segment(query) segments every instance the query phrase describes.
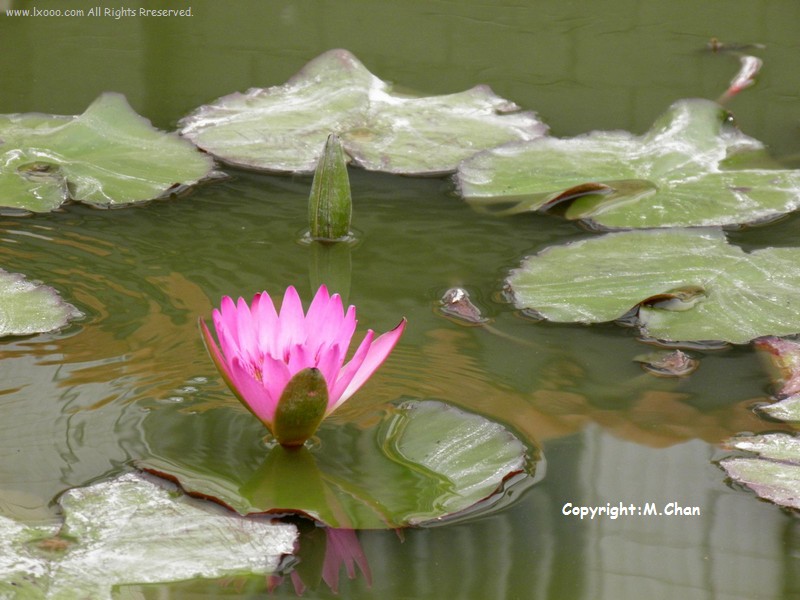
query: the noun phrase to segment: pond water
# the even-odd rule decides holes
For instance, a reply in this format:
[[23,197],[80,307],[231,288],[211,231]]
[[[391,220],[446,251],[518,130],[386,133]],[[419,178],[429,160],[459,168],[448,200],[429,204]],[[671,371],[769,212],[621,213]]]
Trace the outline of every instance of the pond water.
[[[337,284],[366,326],[385,332],[404,315],[410,323],[396,351],[368,384],[331,419],[335,424],[354,420],[400,398],[440,399],[501,422],[544,453],[547,474],[512,506],[488,516],[437,528],[359,532],[372,576],[340,581],[340,597],[505,599],[800,598],[800,531],[796,518],[729,484],[715,461],[726,455],[719,443],[736,433],[779,429],[753,414],[752,406],[769,400],[770,379],[750,346],[695,352],[702,366],[688,379],[659,379],[645,374],[633,358],[649,350],[629,328],[538,323],[519,317],[500,297],[503,279],[524,257],[547,246],[594,235],[554,217],[526,215],[503,219],[475,212],[456,196],[450,178],[404,178],[352,170],[356,245],[336,259]],[[500,95],[537,112],[558,137],[616,127],[642,133],[673,100],[686,97],[717,98],[739,66],[734,56],[704,52],[708,40],[766,45],[755,51],[766,62],[758,84],[730,104],[741,128],[790,164],[800,162],[800,46],[796,34],[800,5],[792,0],[730,0],[726,3],[549,0],[498,4],[420,0],[382,4],[365,1],[193,1],[191,18],[0,18],[0,112],[80,113],[101,91],[118,91],[158,127],[170,130],[190,110],[227,93],[282,83],[310,59],[333,47],[349,48],[377,76],[427,94],[450,93],[486,82]],[[322,276],[312,248],[299,242],[307,223],[308,177],[272,177],[225,168],[229,179],[198,188],[186,197],[108,212],[71,204],[55,214],[0,219],[0,267],[52,285],[87,316],[58,333],[4,341],[0,348],[0,514],[34,524],[58,520],[55,498],[63,491],[124,471],[158,447],[152,431],[169,432],[172,447],[199,448],[198,428],[187,423],[212,408],[230,420],[243,410],[223,385],[201,343],[196,324],[225,295],[248,296],[263,289],[276,293],[293,284],[307,299]],[[263,576],[122,587],[119,598],[266,597]],[[699,507],[700,516],[639,516],[585,519],[565,513],[565,506],[645,505]],[[437,300],[451,286],[463,286],[491,321],[491,329],[459,325],[437,313]],[[800,217],[792,216],[773,226],[730,233],[730,239],[746,248],[797,245]],[[64,8],[68,2],[12,2],[13,7]],[[303,597],[328,599],[334,593],[322,584]],[[295,597],[286,582],[271,597]]]

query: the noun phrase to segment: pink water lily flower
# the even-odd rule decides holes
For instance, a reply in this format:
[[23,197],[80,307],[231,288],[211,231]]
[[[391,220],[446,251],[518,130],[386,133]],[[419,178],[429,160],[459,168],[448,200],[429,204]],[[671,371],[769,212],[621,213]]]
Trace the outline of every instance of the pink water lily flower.
[[330,295],[325,286],[320,286],[306,314],[295,288],[290,286],[286,290],[278,313],[267,292],[256,294],[250,306],[242,297],[236,303],[229,297],[223,297],[220,308],[213,311],[213,321],[219,342],[217,347],[205,322],[200,318],[201,330],[209,352],[228,385],[244,405],[273,432],[278,405],[290,381],[302,371],[321,375],[327,388],[327,404],[320,419],[329,415],[356,392],[386,359],[402,334],[406,322],[404,318],[394,329],[375,338],[373,330],[369,330],[349,361],[344,363],[357,323],[354,305],[345,311],[339,294]]

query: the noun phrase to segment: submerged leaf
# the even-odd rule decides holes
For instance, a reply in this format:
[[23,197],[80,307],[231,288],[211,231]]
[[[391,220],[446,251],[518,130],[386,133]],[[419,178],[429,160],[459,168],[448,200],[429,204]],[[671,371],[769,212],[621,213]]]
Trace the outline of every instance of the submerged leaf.
[[800,438],[791,435],[775,433],[734,439],[731,444],[734,448],[755,453],[759,458],[749,458],[737,457],[724,459],[720,463],[731,479],[752,489],[758,496],[785,507],[800,509]]
[[800,171],[763,167],[765,152],[763,145],[730,125],[728,115],[721,106],[711,101],[695,99],[678,101],[642,137],[619,131],[595,132],[569,139],[544,138],[506,145],[477,154],[460,165],[456,178],[462,196],[476,206],[502,204],[510,205],[502,214],[547,210],[555,203],[571,202],[564,213],[568,219],[582,219],[599,229],[611,229],[727,225],[766,221],[800,208]]
[[168,195],[208,177],[212,171],[213,161],[199,152],[179,136],[158,131],[145,119],[134,112],[122,95],[107,92],[92,103],[82,115],[71,117],[33,114],[0,115],[0,206],[35,212],[52,211],[69,199],[99,206],[108,206],[149,200]]
[[0,269],[0,337],[14,335],[22,336],[62,329],[71,320],[81,317],[82,313],[73,306],[65,302],[53,288],[42,284],[36,284],[26,280],[23,275],[7,272]]
[[765,335],[788,335],[800,332],[800,248],[769,248],[747,253],[740,248],[728,244],[723,233],[717,230],[674,229],[612,233],[562,246],[550,247],[524,260],[521,267],[512,272],[506,281],[516,308],[531,310],[552,321],[595,323],[616,320],[638,306],[638,322],[644,336],[670,341],[683,342],[716,340],[741,344]]
[[[511,499],[505,488],[518,490],[534,482],[535,463],[532,450],[499,424],[436,401],[406,401],[396,407],[380,421],[363,426],[323,424],[317,433],[318,443],[288,450],[280,445],[266,451],[260,440],[260,432],[248,442],[246,435],[230,439],[228,427],[218,433],[204,429],[206,454],[198,449],[190,453],[169,446],[170,436],[154,435],[150,443],[151,457],[139,464],[144,469],[178,481],[187,492],[218,501],[242,514],[299,512],[334,528],[393,528],[432,523],[465,511],[487,511]],[[213,415],[205,415],[209,428],[216,425]]]
[[530,140],[544,135],[546,128],[529,112],[520,112],[518,106],[497,96],[485,85],[457,94],[429,97],[416,97],[394,93],[392,86],[373,75],[355,56],[344,50],[331,50],[314,59],[283,85],[231,94],[199,108],[181,121],[183,135],[228,164],[277,172],[313,172],[326,139],[332,133],[339,134],[345,151],[355,164],[369,170],[409,174],[440,174],[454,171],[460,161],[481,150],[512,141]]

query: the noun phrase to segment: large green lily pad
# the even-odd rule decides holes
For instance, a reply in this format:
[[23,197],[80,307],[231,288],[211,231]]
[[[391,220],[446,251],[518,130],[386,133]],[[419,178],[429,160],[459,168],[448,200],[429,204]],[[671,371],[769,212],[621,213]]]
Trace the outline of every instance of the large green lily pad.
[[800,332],[800,248],[768,248],[748,253],[736,246],[728,244],[723,233],[716,229],[651,230],[611,233],[570,244],[548,248],[524,260],[521,267],[511,272],[507,280],[512,301],[518,308],[532,310],[550,321],[593,323],[611,321],[622,317],[638,306],[638,322],[644,336],[669,341],[686,342],[715,340],[741,344],[765,335],[788,335]]
[[211,429],[204,429],[205,437],[190,451],[169,445],[169,436],[157,432],[157,423],[146,425],[152,457],[140,462],[140,467],[175,480],[189,493],[213,499],[243,514],[266,513],[300,513],[332,527],[353,529],[390,528],[435,523],[466,511],[488,510],[509,501],[508,485],[518,490],[533,482],[535,467],[532,450],[499,424],[436,401],[407,401],[365,426],[324,422],[318,433],[318,444],[291,449],[263,446],[261,426],[245,413],[235,420],[237,435],[231,439],[231,418],[219,419],[212,412],[199,415]]
[[147,120],[135,113],[121,94],[105,93],[92,103],[82,115],[71,117],[35,114],[0,115],[0,207],[36,212],[47,212],[55,209],[69,199],[103,207],[155,199],[176,192],[209,176],[213,167],[213,161],[177,135],[156,130]]
[[270,573],[276,570],[282,555],[292,553],[297,534],[295,526],[258,519],[247,519],[225,512],[212,504],[195,501],[156,484],[139,474],[127,474],[112,480],[69,491],[58,500],[64,511],[64,526],[26,526],[0,515],[0,597],[63,600],[78,598],[111,599],[113,586],[176,581],[192,578],[214,578],[243,573]]
[[511,204],[501,214],[548,210],[556,204],[566,205],[565,217],[588,221],[594,228],[611,229],[728,225],[766,221],[795,210],[800,206],[800,170],[779,169],[769,161],[761,143],[747,136],[730,124],[728,114],[717,103],[699,99],[677,101],[642,137],[621,131],[595,132],[569,139],[541,138],[533,141],[506,145],[480,153],[461,164],[456,178],[462,196],[475,205]]
[[27,281],[23,275],[6,272],[0,268],[0,337],[14,335],[30,335],[60,329],[73,319],[81,317],[82,313],[72,305],[64,301],[54,289],[48,286]]
[[487,86],[478,86],[460,93],[429,97],[416,97],[395,93],[390,85],[369,72],[357,58],[346,50],[331,50],[311,61],[284,85],[231,94],[199,108],[182,120],[182,134],[221,160],[232,165],[278,172],[313,172],[330,133],[337,134],[353,163],[366,169],[407,174],[437,174],[453,172],[460,161],[481,150],[509,142],[534,139],[543,136],[546,129],[531,112],[521,112],[518,106],[497,96]]
[[731,479],[752,489],[758,496],[785,507],[800,509],[800,438],[789,434],[777,433],[738,438],[730,444],[737,449],[755,453],[758,457],[733,457],[722,460],[720,464]]

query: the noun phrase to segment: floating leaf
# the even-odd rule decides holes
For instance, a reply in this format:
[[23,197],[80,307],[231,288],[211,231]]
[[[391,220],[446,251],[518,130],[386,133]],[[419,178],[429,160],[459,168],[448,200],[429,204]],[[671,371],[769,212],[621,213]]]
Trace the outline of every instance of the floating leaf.
[[481,150],[512,141],[530,140],[544,135],[546,128],[529,112],[520,112],[518,106],[497,96],[485,85],[455,94],[421,98],[394,93],[391,86],[370,73],[356,57],[344,50],[331,50],[311,61],[284,85],[228,95],[200,108],[182,120],[182,134],[223,161],[232,165],[278,172],[313,172],[329,133],[339,134],[344,149],[356,165],[366,169],[408,174],[440,174],[454,171],[460,161]]
[[684,342],[718,340],[741,344],[765,335],[787,335],[800,332],[800,248],[766,248],[749,253],[727,243],[723,233],[713,229],[676,229],[612,233],[566,245],[548,248],[524,260],[521,268],[512,271],[507,281],[513,302],[518,308],[532,310],[551,321],[594,323],[619,319],[638,306],[638,322],[645,336],[663,340]]
[[82,115],[71,117],[30,114],[1,115],[0,123],[0,206],[35,212],[52,211],[69,199],[99,206],[108,206],[148,200],[168,195],[208,177],[212,171],[213,161],[199,152],[179,136],[158,131],[147,120],[135,113],[121,94],[107,93],[100,96]]
[[549,209],[555,204],[566,205],[566,218],[587,220],[594,227],[605,229],[729,225],[766,221],[797,209],[800,205],[800,171],[763,167],[767,161],[762,143],[739,132],[729,122],[729,115],[715,102],[696,99],[676,102],[642,137],[619,131],[596,132],[570,139],[542,138],[527,142],[509,144],[477,154],[460,165],[457,180],[461,194],[474,205],[511,204],[501,215]]
[[213,414],[203,414],[207,427],[202,445],[191,452],[168,446],[170,438],[156,432],[158,423],[146,428],[152,434],[150,457],[139,466],[178,481],[187,492],[219,501],[242,514],[298,512],[336,528],[393,528],[430,523],[471,509],[485,511],[507,500],[506,486],[513,477],[515,491],[533,482],[534,467],[529,448],[499,424],[436,401],[406,401],[395,408],[381,420],[362,427],[324,423],[318,432],[319,444],[289,449],[278,446],[267,450],[260,441],[260,431],[236,420],[238,435],[231,439],[231,424],[222,426]]
[[57,532],[52,528],[24,526],[0,516],[0,597],[112,599],[112,588],[119,585],[167,582],[199,577],[214,578],[245,572],[267,573],[276,571],[281,556],[292,552],[297,533],[294,526],[226,514],[213,505],[206,505],[173,493],[137,474],[127,474],[112,480],[68,491],[59,500],[65,515],[64,527]]
[[800,394],[787,397],[782,400],[774,403],[757,407],[758,411],[766,414],[775,419],[795,423],[800,422]]
[[63,301],[54,289],[46,285],[33,283],[25,279],[23,275],[7,272],[0,269],[0,337],[14,335],[28,335],[56,330],[66,325],[69,321],[83,315],[75,307]]
[[800,438],[786,434],[775,433],[755,436],[738,438],[732,441],[732,446],[737,449],[756,453],[758,458],[733,457],[722,460],[720,464],[733,480],[750,488],[759,496],[782,506],[800,509]]

